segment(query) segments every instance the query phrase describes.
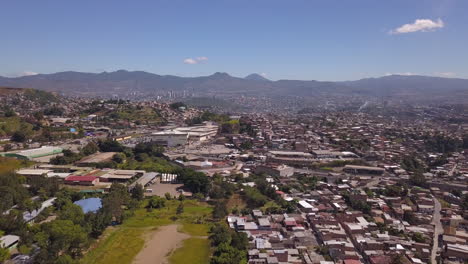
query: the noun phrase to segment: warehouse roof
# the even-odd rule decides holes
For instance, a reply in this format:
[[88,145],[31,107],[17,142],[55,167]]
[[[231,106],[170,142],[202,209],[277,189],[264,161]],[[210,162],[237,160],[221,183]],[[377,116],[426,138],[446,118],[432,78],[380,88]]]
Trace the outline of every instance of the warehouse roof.
[[94,181],[94,180],[99,177],[93,176],[88,176],[90,175],[84,176],[76,176],[72,175],[74,176],[67,176],[69,177],[65,178],[65,181],[82,182],[90,182]]

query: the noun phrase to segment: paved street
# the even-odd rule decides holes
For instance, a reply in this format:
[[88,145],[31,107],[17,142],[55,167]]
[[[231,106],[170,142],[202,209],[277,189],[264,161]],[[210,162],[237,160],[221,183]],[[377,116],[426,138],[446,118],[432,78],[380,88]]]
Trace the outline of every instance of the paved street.
[[434,212],[433,216],[432,223],[435,227],[434,232],[433,243],[433,247],[431,253],[431,263],[436,264],[436,254],[439,247],[438,243],[438,239],[439,235],[443,233],[443,229],[442,225],[440,221],[441,217],[440,213],[441,209],[441,205],[437,198],[433,197],[434,203]]

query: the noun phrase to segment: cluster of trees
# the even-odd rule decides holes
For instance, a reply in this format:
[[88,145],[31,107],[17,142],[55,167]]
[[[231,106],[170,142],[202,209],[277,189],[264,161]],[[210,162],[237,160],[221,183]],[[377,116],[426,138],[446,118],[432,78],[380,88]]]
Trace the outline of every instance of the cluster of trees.
[[[108,225],[120,223],[133,212],[143,198],[143,186],[138,185],[129,193],[126,186],[119,184],[112,184],[109,193],[102,198],[102,208],[97,211],[84,214],[81,208],[73,202],[83,198],[83,194],[65,188],[60,190],[57,182],[53,179],[42,177],[35,177],[27,181],[30,186],[29,191],[21,184],[26,182],[23,178],[12,174],[0,173],[0,191],[2,199],[0,199],[0,212],[2,216],[0,220],[0,229],[6,233],[21,236],[19,248],[20,253],[28,254],[34,250],[35,263],[75,263],[89,245],[91,238],[98,238]],[[52,196],[57,197],[54,206],[46,209],[35,219],[36,223],[44,220],[55,210],[56,219],[42,224],[28,225],[23,219],[23,212],[35,210],[41,206],[40,200],[30,200],[33,195],[38,196],[43,200]],[[0,258],[8,258],[9,256],[0,252]],[[5,214],[13,205],[17,206]]]
[[44,109],[43,114],[45,115],[58,116],[62,116],[64,112],[64,109],[60,107],[56,106],[54,106]]
[[98,146],[101,152],[122,152],[124,151],[124,147],[117,141],[110,139],[106,139],[108,140],[102,140],[98,142]]
[[247,263],[247,258],[248,238],[246,234],[242,232],[237,232],[231,229],[223,223],[217,223],[212,227],[210,231],[211,235],[210,236],[211,243],[215,250],[211,259],[210,264],[232,264]]
[[202,172],[198,172],[192,169],[188,168],[181,168],[175,172],[179,175],[178,178],[184,185],[189,190],[194,193],[199,193],[206,194],[209,192],[210,188],[210,181],[206,174]]
[[171,108],[175,110],[177,110],[181,107],[185,107],[186,109],[187,105],[185,103],[181,102],[175,102],[169,105],[170,107]]
[[386,185],[384,189],[380,191],[379,189],[378,193],[389,197],[406,197],[408,193],[408,191],[407,187],[399,184],[395,184],[397,185]]
[[283,213],[287,212],[290,213],[294,211],[296,207],[296,202],[294,201],[289,202],[284,200],[280,196],[276,191],[276,189],[272,187],[270,183],[267,182],[264,175],[254,175],[251,176],[255,183],[255,188],[249,187],[243,187],[243,198],[246,202],[248,207],[252,209],[264,206],[270,201],[274,202],[270,207],[266,209],[268,213]]
[[370,214],[371,210],[371,205],[365,201],[358,200],[354,199],[351,199],[349,194],[347,193],[346,193],[342,195],[347,205],[356,210],[362,211],[365,214]]
[[7,173],[0,173],[0,212],[4,212],[9,209],[15,205],[23,203],[30,198],[28,191],[24,188],[22,184],[26,182],[24,178],[16,177],[12,171]]
[[428,136],[424,138],[425,145],[428,150],[430,151],[444,153],[448,153],[455,152],[460,150],[464,147],[467,142],[464,141],[457,138],[452,137],[443,135],[442,134],[438,134],[434,136]]
[[143,198],[143,188],[137,185],[130,194],[125,185],[119,184],[113,184],[110,189],[109,193],[102,198],[102,207],[96,212],[89,212],[85,215],[81,208],[72,202],[83,197],[75,192],[65,189],[60,192],[56,201],[57,219],[53,221],[39,225],[35,225],[32,231],[34,238],[29,241],[36,244],[40,247],[40,251],[36,258],[37,263],[73,263],[77,258],[81,257],[83,252],[89,245],[91,238],[98,238],[108,225],[122,223],[126,218],[130,216]]
[[409,179],[409,183],[412,185],[421,187],[426,188],[428,187],[428,183],[427,183],[426,179],[422,173],[418,172],[417,172],[412,175],[411,175]]
[[421,173],[424,172],[425,168],[423,164],[413,155],[409,155],[402,158],[401,164],[402,168],[408,171],[413,172],[417,172]]
[[220,129],[221,133],[230,134],[238,134],[240,131],[240,124],[239,120],[231,120],[221,123],[221,127]]
[[468,194],[466,194],[462,196],[462,202],[461,206],[463,210],[468,210]]

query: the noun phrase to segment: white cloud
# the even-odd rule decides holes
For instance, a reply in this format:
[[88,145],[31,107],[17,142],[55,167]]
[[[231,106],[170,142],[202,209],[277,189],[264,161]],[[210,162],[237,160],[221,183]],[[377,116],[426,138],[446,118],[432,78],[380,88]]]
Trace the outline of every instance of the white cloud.
[[261,76],[266,78],[267,76],[267,74],[266,73],[262,73],[260,74]]
[[186,64],[197,64],[208,60],[208,58],[203,56],[201,57],[191,58],[187,58],[182,61]]
[[185,59],[183,62],[186,64],[197,64],[198,63],[195,59],[189,58]]
[[386,73],[385,76],[397,75],[408,76],[418,75],[418,74],[411,72],[402,72],[398,73]]
[[29,71],[25,71],[21,73],[21,76],[30,76],[39,74],[40,73]]
[[31,71],[23,71],[21,72],[17,72],[6,74],[5,76],[10,77],[17,78],[15,77],[31,76],[39,74],[39,73]]
[[410,24],[406,24],[396,29],[389,32],[391,34],[400,34],[416,32],[420,31],[425,32],[433,31],[439,28],[443,28],[444,27],[444,23],[440,18],[436,21],[434,21],[430,19],[416,19],[414,23]]
[[456,73],[452,72],[435,72],[434,75],[436,76],[448,78],[451,78],[456,76]]

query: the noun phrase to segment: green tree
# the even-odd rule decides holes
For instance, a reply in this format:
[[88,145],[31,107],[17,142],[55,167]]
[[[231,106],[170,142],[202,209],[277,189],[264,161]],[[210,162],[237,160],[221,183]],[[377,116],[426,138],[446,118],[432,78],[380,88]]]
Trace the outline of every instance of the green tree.
[[9,250],[5,248],[1,247],[0,248],[0,263],[2,263],[7,260],[10,259],[10,255],[11,257]]
[[137,200],[140,201],[144,199],[144,190],[142,185],[137,183],[133,189],[131,191],[131,196],[132,198]]
[[122,153],[117,153],[113,155],[112,160],[113,161],[120,164],[124,162],[125,160],[125,155]]
[[35,235],[35,239],[41,248],[41,251],[46,251],[48,256],[55,260],[61,252],[73,256],[79,256],[88,241],[87,232],[79,225],[74,224],[71,220],[56,220],[51,222],[40,225],[41,230]]
[[18,142],[25,142],[27,140],[27,136],[25,132],[23,131],[15,131],[12,136],[11,139],[11,141]]
[[81,151],[85,156],[87,156],[95,153],[99,151],[99,148],[97,144],[93,142],[89,142]]
[[416,186],[423,187],[427,187],[427,182],[425,178],[422,174],[417,172],[410,176],[409,181],[411,184]]
[[227,208],[226,201],[217,201],[215,204],[213,211],[213,217],[216,219],[222,219],[229,213]]
[[184,203],[182,202],[180,202],[177,208],[176,213],[178,215],[183,213],[184,211]]
[[161,208],[165,207],[165,205],[166,199],[162,198],[158,196],[152,196],[148,203],[147,208]]
[[462,203],[461,206],[463,210],[468,210],[468,193],[464,195],[463,195],[462,199]]
[[71,220],[74,224],[83,225],[84,223],[85,216],[81,207],[77,205],[70,202],[67,202],[61,209],[58,213],[58,218],[64,220]]
[[110,139],[106,139],[108,140],[100,141],[99,140],[98,144],[100,151],[105,152],[122,152],[124,149],[124,147],[117,141]]

